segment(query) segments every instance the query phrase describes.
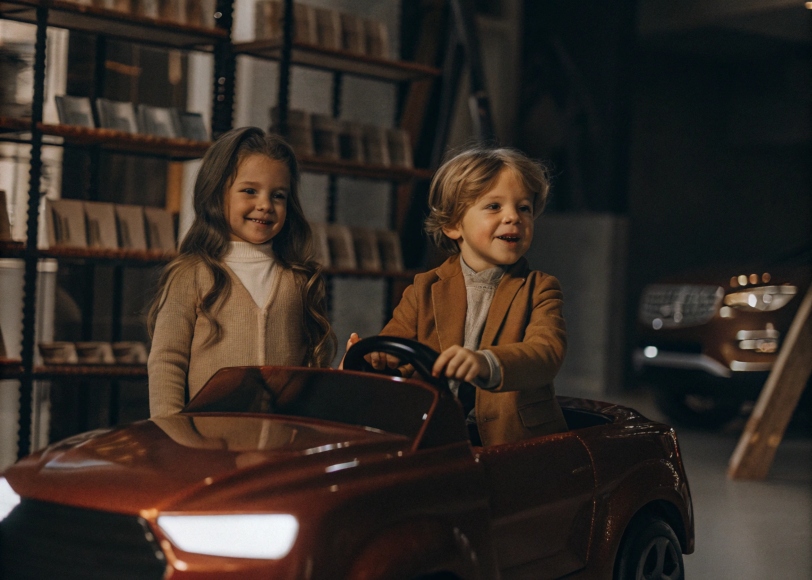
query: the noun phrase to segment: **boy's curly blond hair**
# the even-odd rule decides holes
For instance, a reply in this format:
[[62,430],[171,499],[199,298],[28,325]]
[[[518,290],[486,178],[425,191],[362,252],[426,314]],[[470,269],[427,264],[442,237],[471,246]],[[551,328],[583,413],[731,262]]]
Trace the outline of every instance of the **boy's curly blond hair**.
[[459,253],[458,242],[447,237],[442,228],[458,226],[466,212],[480,196],[492,189],[501,171],[506,168],[511,170],[533,198],[533,215],[536,219],[544,209],[549,191],[549,177],[547,168],[518,150],[506,147],[492,148],[477,146],[455,155],[442,164],[432,179],[429,195],[429,215],[425,221],[425,230],[437,247],[451,254]]

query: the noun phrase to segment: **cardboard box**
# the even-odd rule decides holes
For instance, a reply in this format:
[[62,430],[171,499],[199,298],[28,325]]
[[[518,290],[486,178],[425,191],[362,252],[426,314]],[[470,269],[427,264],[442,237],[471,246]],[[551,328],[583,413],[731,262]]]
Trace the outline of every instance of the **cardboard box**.
[[87,238],[88,246],[91,247],[114,249],[118,248],[118,238],[116,220],[114,207],[113,203],[93,202],[84,202],[83,204],[87,226]]
[[356,257],[357,268],[364,270],[381,271],[382,267],[379,251],[378,240],[375,230],[369,228],[359,227],[352,227],[351,230]]
[[8,241],[12,240],[11,234],[10,221],[7,206],[6,194],[4,190],[0,190],[0,240],[4,240]]
[[370,125],[364,125],[362,129],[363,133],[364,157],[367,164],[374,165],[389,166],[390,164],[388,137],[386,129],[382,127]]
[[338,224],[327,224],[326,228],[327,232],[330,256],[330,260],[332,267],[342,269],[357,269],[357,263],[352,233],[348,227]]
[[[255,22],[255,39],[283,40],[284,13],[284,3],[280,0],[261,0],[256,3]],[[293,40],[298,43],[317,44],[318,40],[318,31],[315,11],[313,7],[299,2],[294,2]]]
[[75,247],[83,248],[87,247],[87,241],[85,215],[83,202],[78,200],[62,199],[56,200],[46,199],[46,222],[48,246]]
[[409,133],[402,129],[395,128],[387,130],[390,160],[392,166],[412,168],[413,166],[412,148]]
[[376,233],[382,269],[386,271],[403,271],[404,268],[400,238],[399,232],[388,230],[377,230]]
[[317,156],[335,160],[340,159],[341,155],[339,143],[339,133],[340,129],[339,122],[330,115],[312,114],[312,132],[314,153]]
[[144,212],[143,207],[132,205],[117,205],[114,206],[116,215],[119,241],[119,246],[124,249],[143,250],[147,249]]
[[314,256],[315,261],[325,267],[331,266],[330,248],[328,239],[327,224],[320,222],[310,223],[313,236]]
[[327,8],[314,8],[317,34],[317,44],[322,47],[333,50],[341,50],[343,46],[343,41],[340,12],[336,10]]
[[135,108],[131,102],[117,101],[99,98],[96,103],[100,125],[101,127],[134,134],[139,132],[139,125],[136,118]]
[[363,19],[356,15],[347,13],[340,13],[342,36],[342,45],[344,50],[350,52],[357,54],[366,54],[366,34]]
[[365,156],[363,130],[361,124],[349,121],[339,121],[339,142],[340,158],[346,160],[362,163],[365,163]]
[[[287,134],[284,136],[297,155],[308,156],[314,155],[313,127],[310,113],[299,109],[289,109],[287,117]],[[271,110],[271,131],[279,133],[279,106],[274,106]]]
[[174,222],[172,215],[163,208],[151,207],[144,207],[144,213],[146,222],[147,244],[149,249],[160,250],[167,252],[172,252],[176,250],[176,240]]
[[59,122],[60,124],[78,126],[90,128],[95,128],[92,106],[89,98],[85,97],[76,97],[64,95],[56,95],[55,100]]
[[368,55],[384,59],[391,58],[389,46],[388,29],[384,22],[371,19],[363,19],[365,35],[366,51]]

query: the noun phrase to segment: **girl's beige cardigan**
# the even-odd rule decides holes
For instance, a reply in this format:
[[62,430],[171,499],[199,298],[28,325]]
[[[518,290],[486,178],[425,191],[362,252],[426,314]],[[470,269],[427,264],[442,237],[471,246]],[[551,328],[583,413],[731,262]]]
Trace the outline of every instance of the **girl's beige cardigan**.
[[203,346],[210,330],[210,323],[199,311],[200,300],[212,285],[212,276],[201,262],[177,273],[164,289],[163,304],[157,317],[148,364],[150,415],[154,417],[177,413],[203,386],[216,371],[226,366],[279,365],[301,366],[306,364],[307,345],[302,294],[303,277],[277,263],[268,299],[263,308],[258,307],[237,276],[223,263],[231,279],[231,295],[219,304],[214,314],[222,329],[221,341]]

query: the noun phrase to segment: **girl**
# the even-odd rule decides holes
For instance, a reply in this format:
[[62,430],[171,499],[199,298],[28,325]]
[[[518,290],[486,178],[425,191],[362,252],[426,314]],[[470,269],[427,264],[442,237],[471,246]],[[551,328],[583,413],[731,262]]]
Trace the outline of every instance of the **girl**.
[[152,346],[148,362],[150,413],[153,417],[179,412],[217,370],[224,367],[257,365],[328,366],[335,352],[335,338],[326,315],[325,288],[318,263],[314,262],[310,227],[304,216],[298,195],[298,165],[291,147],[279,137],[251,126],[226,132],[206,151],[194,188],[195,220],[180,246],[179,256],[161,274],[159,291],[147,317]]

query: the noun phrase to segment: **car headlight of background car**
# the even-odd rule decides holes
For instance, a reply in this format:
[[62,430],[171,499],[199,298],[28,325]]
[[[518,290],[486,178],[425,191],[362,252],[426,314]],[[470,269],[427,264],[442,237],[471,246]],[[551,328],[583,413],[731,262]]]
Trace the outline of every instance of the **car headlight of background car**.
[[724,304],[741,310],[754,312],[765,311],[774,311],[779,309],[786,305],[797,294],[797,287],[792,285],[772,285],[752,288],[728,294],[724,298]]
[[181,550],[192,553],[225,557],[269,559],[280,559],[286,556],[292,547],[297,535],[299,526],[298,521],[292,514],[223,514],[221,515],[163,515],[158,517],[157,524],[173,544]]
[[4,477],[0,477],[0,521],[1,523],[20,501],[20,496],[13,490]]

